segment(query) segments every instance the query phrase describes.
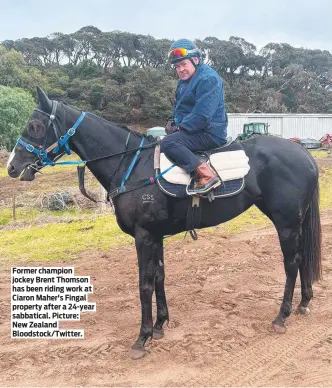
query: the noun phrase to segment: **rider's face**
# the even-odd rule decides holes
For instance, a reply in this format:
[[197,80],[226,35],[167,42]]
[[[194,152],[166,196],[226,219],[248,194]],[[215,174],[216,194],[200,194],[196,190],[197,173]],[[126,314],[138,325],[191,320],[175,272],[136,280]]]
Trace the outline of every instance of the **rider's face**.
[[[192,63],[189,59],[185,59],[175,64],[176,71],[180,79],[185,81],[186,80],[187,80],[194,74],[196,69],[195,68]],[[198,58],[194,58],[195,64],[197,59]]]

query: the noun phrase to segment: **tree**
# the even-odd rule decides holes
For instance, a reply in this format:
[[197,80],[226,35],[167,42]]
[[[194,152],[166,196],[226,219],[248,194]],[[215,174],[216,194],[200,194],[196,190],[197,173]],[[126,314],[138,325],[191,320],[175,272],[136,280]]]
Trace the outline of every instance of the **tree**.
[[9,150],[13,148],[21,132],[23,127],[31,115],[36,105],[36,104],[31,94],[23,89],[0,86],[0,147],[3,147]]
[[[176,83],[172,69],[167,60],[167,54],[172,41],[165,39],[157,39],[152,36],[119,31],[110,31],[104,32],[93,26],[86,26],[71,34],[56,32],[46,37],[24,38],[14,41],[5,39],[0,45],[0,85],[25,88],[34,94],[36,85],[42,86],[54,99],[63,99],[80,108],[97,112],[107,119],[128,122],[137,122],[149,119],[163,120],[170,112],[169,97],[173,97],[172,91]],[[332,53],[325,51],[293,47],[286,43],[268,43],[259,53],[255,45],[240,37],[232,36],[227,40],[221,40],[216,37],[211,36],[195,41],[203,55],[203,60],[214,68],[224,79],[226,102],[229,112],[248,112],[258,110],[266,112],[285,112],[332,113]]]
[[146,69],[135,69],[130,75],[127,83],[122,87],[123,95],[126,96],[126,103],[130,106],[132,118],[137,120],[138,115],[141,120],[147,120],[150,118],[165,120],[171,115],[171,107],[170,100],[174,95],[176,84],[174,80],[166,75],[164,72],[158,69],[150,68]]
[[28,66],[25,62],[22,54],[14,50],[7,51],[6,49],[0,46],[0,85],[23,88],[34,92],[37,84],[38,85],[48,90],[47,84],[45,79],[37,68]]

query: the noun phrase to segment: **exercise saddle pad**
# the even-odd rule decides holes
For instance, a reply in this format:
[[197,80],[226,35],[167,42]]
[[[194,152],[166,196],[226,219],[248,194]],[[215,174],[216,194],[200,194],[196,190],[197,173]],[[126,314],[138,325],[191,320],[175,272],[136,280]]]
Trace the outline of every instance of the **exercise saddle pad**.
[[[214,198],[223,197],[237,194],[244,189],[244,178],[248,173],[250,168],[249,163],[249,159],[242,148],[239,144],[233,144],[229,146],[208,151],[195,153],[202,161],[206,161],[210,160],[210,164],[214,167],[222,180],[222,184],[213,190]],[[187,197],[187,187],[191,180],[190,175],[184,170],[178,166],[174,166],[161,177],[158,181],[159,188],[169,195],[177,197]],[[170,168],[174,163],[167,158],[165,154],[160,153],[160,173]]]

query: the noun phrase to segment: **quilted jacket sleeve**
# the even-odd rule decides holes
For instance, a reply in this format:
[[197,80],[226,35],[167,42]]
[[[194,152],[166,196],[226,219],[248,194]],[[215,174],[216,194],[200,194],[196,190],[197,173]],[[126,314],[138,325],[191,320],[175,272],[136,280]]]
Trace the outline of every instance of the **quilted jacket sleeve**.
[[208,129],[211,119],[216,111],[218,107],[221,102],[222,90],[223,86],[220,83],[217,78],[213,77],[208,77],[200,81],[197,87],[196,94],[196,102],[193,111],[185,117],[179,125],[182,128],[190,132],[197,132],[201,130]]

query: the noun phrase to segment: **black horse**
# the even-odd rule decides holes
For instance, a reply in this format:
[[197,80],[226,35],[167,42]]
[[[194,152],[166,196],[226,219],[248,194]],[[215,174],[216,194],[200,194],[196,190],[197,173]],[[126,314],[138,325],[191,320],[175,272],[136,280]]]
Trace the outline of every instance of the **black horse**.
[[[321,229],[319,211],[318,169],[311,155],[299,145],[287,140],[274,137],[260,136],[243,142],[242,147],[249,158],[250,170],[245,179],[245,188],[238,195],[212,201],[202,200],[201,228],[214,226],[227,221],[241,214],[254,204],[275,224],[283,254],[286,279],[284,295],[279,313],[272,323],[276,332],[285,332],[285,319],[291,314],[293,293],[298,271],[300,272],[302,297],[298,309],[301,314],[309,312],[308,305],[313,296],[312,282],[321,278]],[[60,139],[61,146],[67,140],[71,149],[86,161],[89,169],[108,192],[120,185],[137,149],[144,138],[144,144],[128,182],[132,185],[154,175],[153,158],[154,154],[153,139],[132,131],[123,126],[108,122],[88,112],[84,118],[80,111],[65,104],[49,99],[43,91],[38,88],[39,104],[8,161],[8,174],[14,178],[21,176],[21,180],[32,180],[42,161],[52,161],[63,155],[65,146],[55,147]],[[139,358],[145,355],[144,344],[150,336],[159,340],[163,335],[163,325],[169,318],[164,287],[164,273],[163,238],[186,230],[187,209],[190,198],[174,198],[163,193],[156,184],[138,185],[135,190],[125,192],[113,198],[117,221],[122,231],[134,237],[137,251],[139,271],[139,287],[142,319],[139,335],[131,350],[132,358]],[[154,326],[152,315],[152,298],[154,290],[156,295],[157,315]],[[68,129],[78,126],[77,130],[65,135]],[[145,201],[147,197],[154,200]],[[48,155],[44,152],[48,147]]]

